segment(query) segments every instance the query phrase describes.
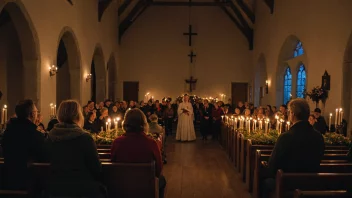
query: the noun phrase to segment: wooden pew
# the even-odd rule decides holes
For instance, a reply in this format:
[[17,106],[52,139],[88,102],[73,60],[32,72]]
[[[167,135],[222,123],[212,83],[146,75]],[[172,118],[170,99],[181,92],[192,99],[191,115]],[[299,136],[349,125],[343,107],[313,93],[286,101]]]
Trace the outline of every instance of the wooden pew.
[[[108,191],[109,197],[132,198],[137,198],[141,197],[150,198],[159,198],[159,185],[158,180],[155,176],[155,162],[147,163],[111,163],[102,163],[102,183],[106,186]],[[42,193],[42,191],[48,188],[49,179],[50,171],[50,164],[44,163],[32,163],[30,169],[31,167],[31,175],[33,176],[31,180],[30,193],[35,196]]]
[[[246,186],[249,192],[252,192],[253,182],[254,169],[256,161],[256,152],[252,152],[255,151],[260,150],[262,156],[263,154],[270,155],[272,151],[273,150],[261,150],[261,149],[271,148],[270,147],[266,147],[266,145],[251,145],[251,141],[248,141],[249,145],[248,149],[246,150],[250,151],[247,156],[246,159],[246,169],[245,167],[246,173],[245,179]],[[346,160],[346,156],[348,152],[348,150],[326,150],[324,151],[325,155],[325,159],[323,160]],[[265,160],[261,160],[263,161],[267,161],[267,159]]]
[[111,149],[111,146],[113,145],[97,145],[97,149]]
[[296,189],[294,193],[294,198],[343,198],[352,197],[352,193],[344,190],[340,191],[302,191],[298,189]]
[[278,170],[276,177],[276,191],[275,193],[277,198],[292,197],[295,189],[299,189],[303,191],[308,191],[331,190],[346,190],[351,189],[352,183],[352,173],[285,173],[281,170]]
[[108,153],[98,153],[100,159],[111,159],[111,153],[110,152]]
[[21,191],[5,190],[0,190],[0,197],[3,198],[27,198],[29,197],[29,193],[26,191]]
[[[253,198],[257,198],[260,197],[261,184],[261,180],[263,176],[263,172],[265,172],[265,165],[263,165],[263,161],[267,161],[269,159],[270,155],[265,154],[261,154],[262,150],[257,150],[254,170],[253,177],[253,185],[252,183],[253,189]],[[324,159],[321,163],[321,172],[352,172],[352,163],[348,163],[348,161],[346,160],[331,160]]]

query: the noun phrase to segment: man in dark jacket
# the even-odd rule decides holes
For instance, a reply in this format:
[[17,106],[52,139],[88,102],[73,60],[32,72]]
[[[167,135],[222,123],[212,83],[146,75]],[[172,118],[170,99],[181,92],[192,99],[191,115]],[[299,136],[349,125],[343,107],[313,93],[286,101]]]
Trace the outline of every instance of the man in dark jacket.
[[313,127],[322,134],[325,134],[327,130],[327,125],[325,120],[323,116],[321,116],[321,110],[318,108],[317,107],[314,111],[314,115],[317,121],[317,123],[316,121]]
[[[288,114],[290,122],[293,124],[289,131],[280,135],[275,145],[275,147],[270,157],[268,166],[269,170],[269,177],[274,179],[278,169],[281,169],[285,172],[319,172],[320,164],[324,154],[324,140],[321,134],[317,131],[309,124],[308,119],[310,112],[308,103],[303,99],[293,99],[288,106]],[[266,190],[274,190],[275,182],[273,179],[266,180]]]
[[46,160],[46,156],[44,146],[45,139],[43,134],[37,130],[37,127],[34,123],[37,117],[38,110],[32,100],[23,100],[16,106],[15,110],[17,117],[10,120],[5,131],[2,144],[4,156],[4,169],[5,167],[4,175],[5,189],[20,190],[26,189],[26,184],[28,176],[27,163],[33,161],[38,162],[42,162]]

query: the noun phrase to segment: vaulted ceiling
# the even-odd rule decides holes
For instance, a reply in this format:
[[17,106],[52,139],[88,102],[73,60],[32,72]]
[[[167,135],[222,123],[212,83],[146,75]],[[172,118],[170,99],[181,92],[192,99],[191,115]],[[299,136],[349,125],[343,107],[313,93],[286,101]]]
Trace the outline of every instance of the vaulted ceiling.
[[[255,22],[254,8],[255,0],[118,0],[119,6],[118,14],[119,16],[119,37],[120,41],[127,30],[149,6],[212,6],[217,7],[222,10],[228,16],[247,39],[248,40],[249,48],[253,50],[253,26]],[[274,0],[260,0],[265,2],[270,9],[273,14]]]

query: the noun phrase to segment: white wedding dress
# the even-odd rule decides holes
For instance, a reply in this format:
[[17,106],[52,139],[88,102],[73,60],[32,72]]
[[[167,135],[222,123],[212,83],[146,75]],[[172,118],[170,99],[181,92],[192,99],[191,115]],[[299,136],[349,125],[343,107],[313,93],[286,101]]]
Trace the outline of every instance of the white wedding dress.
[[[178,122],[176,136],[176,140],[187,141],[194,141],[196,138],[196,136],[193,121],[194,116],[192,104],[188,102],[182,102],[184,103],[180,103],[178,109]],[[185,113],[183,113],[183,109],[185,109],[189,111],[189,115],[188,115]]]

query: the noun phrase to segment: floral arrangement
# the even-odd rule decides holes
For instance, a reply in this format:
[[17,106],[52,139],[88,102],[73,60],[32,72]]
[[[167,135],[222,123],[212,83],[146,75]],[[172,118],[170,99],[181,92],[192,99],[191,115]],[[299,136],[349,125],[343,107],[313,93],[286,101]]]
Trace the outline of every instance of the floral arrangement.
[[169,96],[167,97],[162,98],[162,101],[166,101],[171,102],[172,100],[173,99]]
[[[201,98],[195,95],[189,95],[190,99],[190,102],[193,103],[197,100],[201,99]],[[176,100],[181,103],[182,101],[183,103],[183,95],[178,97],[177,96]]]
[[[113,141],[117,138],[121,136],[125,135],[125,131],[124,131],[121,129],[115,130],[117,129],[114,129],[107,132],[105,131],[101,131],[100,133],[96,134],[89,133],[91,134],[93,138],[97,145],[98,144],[112,144]],[[160,140],[159,135],[157,134],[147,133],[147,136],[154,139],[155,140]]]
[[313,89],[311,91],[307,92],[307,90],[304,90],[304,94],[305,98],[307,96],[312,100],[317,103],[320,101],[321,101],[325,102],[326,98],[327,100],[328,94],[327,90],[323,89],[322,87],[316,86],[317,87],[313,87]]
[[[249,133],[245,130],[242,129],[236,130],[244,135],[244,139],[246,140],[250,139],[251,140],[253,144],[260,145],[274,145],[276,142],[279,136],[279,134],[277,130],[272,130],[267,133],[258,130],[251,133]],[[325,145],[335,145],[348,146],[352,146],[351,141],[351,139],[344,136],[340,134],[334,133],[327,133],[323,135],[324,139]]]

